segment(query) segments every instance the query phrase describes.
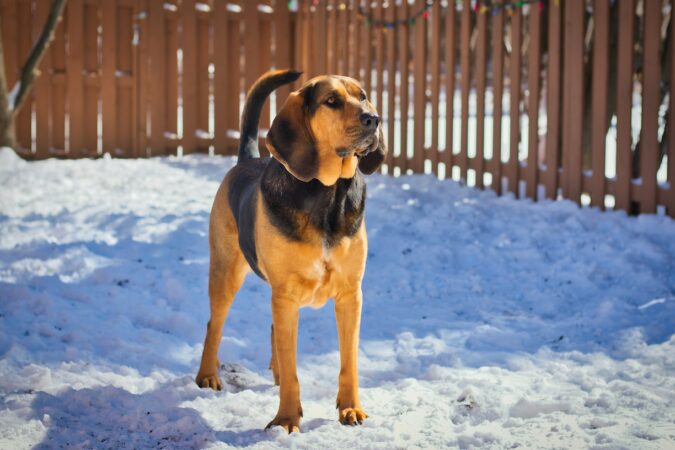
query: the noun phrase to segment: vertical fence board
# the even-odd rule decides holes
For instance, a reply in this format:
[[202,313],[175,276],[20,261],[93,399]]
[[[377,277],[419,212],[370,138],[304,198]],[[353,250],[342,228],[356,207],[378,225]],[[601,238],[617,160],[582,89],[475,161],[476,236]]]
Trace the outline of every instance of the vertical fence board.
[[126,5],[119,5],[116,12],[117,20],[117,54],[116,75],[117,87],[115,112],[116,116],[117,132],[116,139],[118,148],[124,156],[133,157],[133,121],[134,117],[133,108],[133,98],[132,93],[135,88],[133,75],[133,50],[132,46],[133,36],[133,9]]
[[[18,78],[20,64],[18,53],[18,24],[16,19],[18,18],[17,0],[2,0],[0,3],[0,22],[2,30],[1,38],[3,43],[4,60],[6,75],[7,89],[11,91]],[[14,45],[7,45],[10,43]]]
[[[426,20],[417,17],[414,29],[415,37],[415,41],[413,57],[414,75],[414,141],[413,170],[417,173],[424,173],[425,144],[424,133],[425,135],[426,88]],[[415,6],[417,12],[426,5],[425,0],[416,0]]]
[[[198,88],[197,59],[198,47],[197,34],[197,13],[195,0],[183,0],[181,13],[182,21],[182,31],[181,38],[183,53],[182,78],[181,86],[183,106],[182,114],[183,122],[183,131],[182,140],[183,154],[189,154],[198,150],[196,135],[197,129]],[[256,54],[258,49],[257,47],[258,37],[256,8],[253,9],[247,16],[252,16],[251,22],[255,22],[255,26],[251,25],[252,34],[250,38],[252,47],[255,48]],[[247,57],[247,66],[251,66],[251,71],[256,71],[255,60]],[[255,3],[246,3],[255,7]]]
[[[36,147],[35,158],[42,159],[49,157],[49,153],[51,148],[50,105],[51,101],[50,90],[51,78],[50,74],[51,64],[51,53],[46,51],[37,69],[44,75],[37,78],[34,82],[33,92],[35,120],[35,128],[36,132],[35,137]],[[47,1],[37,2],[33,24],[33,37],[31,42],[35,42],[39,36],[46,21],[49,13],[50,5]]]
[[558,172],[560,153],[560,132],[561,66],[561,58],[562,54],[561,43],[561,8],[563,4],[549,3],[548,16],[548,62],[546,91],[547,95],[547,120],[546,153],[545,161],[546,169],[544,176],[545,194],[548,199],[556,199],[559,182]]
[[509,158],[507,164],[508,190],[518,198],[519,196],[519,180],[520,176],[519,171],[520,167],[519,160],[520,128],[521,76],[521,71],[522,11],[519,7],[511,16],[511,52],[509,60],[510,76],[509,82],[510,130]]
[[[361,29],[359,25],[359,12],[360,0],[351,0],[348,2],[349,14],[349,24],[348,37],[349,41],[348,56],[349,60],[348,65],[348,76],[358,79],[360,77],[358,71],[358,62],[361,58],[360,52],[361,48],[361,42],[359,38],[359,34]],[[391,5],[395,8],[395,3]]]
[[[675,28],[671,28],[669,51],[670,56],[666,59],[670,61],[670,74],[669,85],[670,89],[669,96],[669,118],[670,126],[668,127],[669,131],[667,138],[667,153],[668,157],[667,178],[669,185],[666,202],[667,213],[673,218],[675,218],[675,115]],[[670,19],[671,23],[671,27],[675,27],[675,8],[671,1],[671,14]]]
[[[389,148],[386,163],[388,166],[388,173],[391,174],[393,169],[393,151],[395,138],[396,116],[396,39],[396,32],[397,28],[394,27],[387,31],[387,38],[386,42],[387,50],[387,108],[386,112],[387,122],[387,136],[386,143]],[[395,2],[389,2],[386,14],[386,20],[393,23],[396,19],[396,7]],[[379,111],[381,117],[384,114],[381,108]]]
[[[213,8],[214,34],[213,62],[214,64],[214,99],[216,99],[214,106],[214,153],[223,155],[227,154],[228,142],[227,130],[228,126],[227,114],[228,114],[227,102],[219,101],[217,99],[227,98],[227,91],[228,77],[232,76],[230,73],[229,63],[231,60],[228,54],[229,43],[228,42],[229,35],[228,30],[228,14],[226,2],[214,2]],[[281,9],[276,12],[282,14]]]
[[[504,59],[503,55],[504,49],[503,39],[504,27],[504,14],[500,12],[493,17],[492,26],[493,24],[492,46],[493,44],[492,58],[493,76],[492,74],[493,102],[493,140],[492,165],[493,169],[492,176],[491,189],[499,195],[502,193],[502,163],[501,159],[502,147],[501,141],[502,137],[502,119],[503,109],[502,105],[503,97],[503,70]],[[497,0],[499,6],[503,0]]]
[[[240,57],[241,49],[241,35],[242,19],[241,14],[235,13],[229,13],[229,19],[228,56],[229,66],[228,71],[227,96],[228,100],[227,129],[233,132],[239,131],[239,111],[241,83],[243,70]],[[238,139],[230,139],[230,154],[236,154],[238,142]]]
[[66,8],[66,12],[68,16],[67,26],[68,38],[67,81],[68,110],[69,118],[69,139],[68,152],[70,157],[83,157],[84,137],[83,129],[84,121],[84,81],[83,77],[84,67],[84,0],[70,0]]
[[[376,108],[379,110],[383,110],[383,95],[384,73],[384,33],[386,28],[379,26],[375,26],[375,46],[376,68]],[[382,24],[383,14],[382,2],[378,2],[375,11],[375,20]]]
[[469,110],[470,80],[470,56],[471,16],[471,5],[470,0],[464,0],[462,4],[461,25],[460,52],[461,76],[461,135],[460,152],[458,160],[458,164],[460,169],[460,180],[466,180],[468,163],[468,132]]
[[[335,73],[337,69],[337,43],[338,39],[337,26],[337,11],[339,0],[326,0],[329,2],[328,17],[327,39],[324,37],[327,41],[327,65],[326,63],[327,72],[331,74]],[[325,30],[318,29],[317,33],[325,33]],[[310,18],[313,18],[313,14],[310,14]],[[318,76],[318,73],[314,74]]]
[[595,22],[593,50],[592,111],[591,149],[592,157],[591,205],[603,209],[605,204],[605,145],[608,122],[607,118],[608,112],[609,52],[609,0],[595,0],[594,7],[594,18]]
[[[267,13],[259,12],[260,41],[259,68],[259,72],[256,79],[272,67],[271,38],[271,18]],[[264,102],[260,118],[259,125],[262,130],[268,130],[270,126],[270,100]],[[259,138],[259,150],[262,157],[269,156],[263,137]]]
[[640,145],[640,158],[639,163],[641,186],[640,213],[656,213],[656,174],[659,157],[658,125],[661,94],[661,76],[660,51],[661,23],[661,1],[647,0],[644,3],[644,55],[644,78],[642,94],[642,123]]
[[439,165],[439,103],[441,78],[440,67],[441,39],[440,35],[441,15],[441,7],[440,2],[434,2],[431,11],[431,39],[429,45],[430,49],[431,69],[431,143],[428,156],[432,164],[432,172],[438,175]]
[[476,135],[476,178],[475,185],[479,188],[484,188],[484,171],[485,167],[484,148],[484,129],[485,107],[486,77],[486,59],[487,37],[487,15],[480,11],[477,15],[477,28],[478,32],[476,48],[476,100],[477,104],[476,111],[477,118]]
[[400,29],[399,38],[399,55],[400,87],[399,89],[401,130],[400,135],[400,154],[396,164],[401,170],[404,175],[409,167],[408,158],[408,132],[409,110],[409,27],[407,26],[408,14],[408,3],[403,1],[398,10],[398,21],[404,24]]
[[51,109],[50,113],[51,133],[51,150],[53,154],[60,156],[66,156],[65,128],[66,110],[66,52],[65,29],[67,25],[67,13],[64,11],[62,18],[57,24],[54,34],[54,38],[48,50],[51,61],[51,83],[50,87],[51,95]]
[[148,150],[148,127],[149,107],[148,102],[149,78],[149,49],[148,45],[149,27],[148,19],[149,15],[149,7],[148,0],[138,0],[136,4],[136,22],[138,36],[136,59],[136,81],[138,88],[136,95],[137,122],[136,125],[136,148],[135,152],[137,157],[146,157],[149,155]]
[[369,98],[372,98],[372,60],[373,56],[372,47],[372,27],[370,21],[371,13],[372,13],[370,1],[365,1],[364,14],[363,20],[364,32],[362,37],[361,44],[365,47],[364,68],[363,80],[365,89]]
[[580,2],[567,2],[565,9],[565,46],[567,50],[567,56],[565,62],[566,89],[564,93],[566,99],[563,125],[564,123],[563,151],[567,158],[567,164],[564,168],[564,180],[566,180],[566,196],[579,204],[581,200],[583,136],[583,113],[584,91],[583,87],[584,57],[584,5]]
[[339,65],[337,73],[347,76],[348,74],[348,64],[349,38],[347,16],[348,18],[347,3],[343,0],[339,4],[338,15],[339,13],[339,28],[338,35],[341,37],[338,40],[339,49],[338,50],[338,57]]
[[444,62],[445,84],[445,98],[446,102],[445,115],[446,121],[445,125],[446,129],[446,133],[445,148],[443,158],[445,165],[445,177],[451,179],[452,175],[454,148],[453,144],[454,122],[454,107],[456,52],[456,6],[455,2],[449,2],[446,9],[445,22],[445,47]]
[[[23,65],[27,58],[30,51],[33,40],[31,35],[33,18],[31,12],[31,0],[19,0],[17,5],[18,19],[18,52],[17,71]],[[31,115],[33,106],[32,93],[28,93],[23,106],[21,110],[15,119],[15,131],[17,143],[20,148],[27,150],[26,154],[30,154],[33,146],[31,124]]]
[[101,84],[102,106],[102,152],[116,155],[117,146],[116,135],[117,131],[116,114],[116,109],[117,103],[116,99],[117,89],[116,75],[117,55],[117,6],[115,2],[109,1],[104,1],[101,3],[102,31],[102,65]]
[[616,198],[615,207],[619,209],[629,210],[631,197],[632,157],[631,117],[633,86],[633,44],[634,26],[635,0],[622,0],[618,5],[619,24],[617,66],[617,167],[615,191]]
[[164,134],[166,130],[166,80],[167,76],[166,69],[165,39],[166,33],[163,0],[150,0],[149,11],[149,36],[148,34],[150,59],[149,101],[151,112],[151,136],[149,142],[152,155],[165,154],[165,141]]
[[99,155],[99,124],[98,120],[99,110],[100,85],[99,72],[99,50],[98,46],[100,19],[100,7],[98,2],[94,3],[85,2],[84,11],[84,52],[85,80],[84,115],[84,123],[83,134],[85,151],[83,151],[88,156],[93,157]]
[[[288,3],[284,1],[277,1],[274,10],[274,26],[275,60],[275,69],[299,69],[292,66],[291,59],[291,50],[290,13],[288,7]],[[286,85],[276,89],[276,112],[278,112],[290,92],[290,86]]]
[[314,63],[313,62],[314,67],[311,74],[312,76],[320,74],[326,73],[327,69],[327,38],[326,34],[327,30],[327,17],[326,2],[321,2],[316,6],[316,10],[314,13],[314,20],[316,24],[314,28],[314,36],[313,40],[315,45],[316,53],[316,57]]
[[[179,19],[180,9],[174,5],[177,12],[172,11],[166,11],[165,18],[163,58],[165,75],[163,87],[165,96],[164,127],[162,133],[164,144],[164,149],[163,153],[173,155],[177,154],[179,141],[178,137],[179,133],[178,124],[179,117],[178,104],[179,94],[185,91],[179,92],[179,71],[178,67],[179,33]],[[183,60],[183,69],[185,66],[185,61]]]
[[526,197],[536,200],[537,195],[539,159],[538,155],[539,133],[538,127],[539,113],[540,83],[541,28],[541,14],[538,7],[532,7],[529,11],[529,27],[528,74],[528,88],[529,92],[528,113],[528,161],[526,171]]
[[[210,50],[210,12],[202,11],[197,12],[197,30],[196,39],[197,43],[196,68],[196,114],[196,129],[200,130],[199,136],[210,135],[209,118],[209,98],[210,92],[209,67],[211,59]],[[198,142],[198,148],[203,151],[209,151],[203,142]]]

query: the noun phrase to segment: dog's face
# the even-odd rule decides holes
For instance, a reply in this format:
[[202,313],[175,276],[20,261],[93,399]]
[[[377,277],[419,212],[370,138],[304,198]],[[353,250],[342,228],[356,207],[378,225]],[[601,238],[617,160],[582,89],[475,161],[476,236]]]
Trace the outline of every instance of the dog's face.
[[326,186],[334,185],[339,178],[350,178],[354,176],[357,166],[365,174],[373,173],[383,162],[387,151],[384,143],[380,118],[358,82],[351,78],[339,76],[322,76],[310,80],[297,91],[291,93],[273,122],[267,136],[267,146],[271,154],[286,167],[291,174],[302,181],[317,179]]

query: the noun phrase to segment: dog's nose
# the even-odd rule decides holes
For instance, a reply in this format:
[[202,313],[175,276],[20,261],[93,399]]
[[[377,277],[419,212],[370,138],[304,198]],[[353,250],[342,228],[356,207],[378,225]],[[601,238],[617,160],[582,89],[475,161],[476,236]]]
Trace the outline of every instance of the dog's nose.
[[366,128],[370,129],[374,129],[378,126],[379,122],[379,118],[380,117],[375,114],[369,113],[362,113],[360,116],[360,121],[362,125]]

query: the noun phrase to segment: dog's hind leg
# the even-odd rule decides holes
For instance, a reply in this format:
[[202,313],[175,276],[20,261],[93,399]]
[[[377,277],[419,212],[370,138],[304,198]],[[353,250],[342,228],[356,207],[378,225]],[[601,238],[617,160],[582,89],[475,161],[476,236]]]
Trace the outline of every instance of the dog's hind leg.
[[222,336],[222,329],[225,322],[235,295],[243,283],[246,274],[248,270],[248,265],[243,254],[239,248],[237,230],[229,208],[223,210],[213,209],[211,218],[210,239],[211,255],[209,277],[210,314],[200,367],[196,380],[197,384],[203,388],[222,389],[222,384],[218,376],[218,351]]

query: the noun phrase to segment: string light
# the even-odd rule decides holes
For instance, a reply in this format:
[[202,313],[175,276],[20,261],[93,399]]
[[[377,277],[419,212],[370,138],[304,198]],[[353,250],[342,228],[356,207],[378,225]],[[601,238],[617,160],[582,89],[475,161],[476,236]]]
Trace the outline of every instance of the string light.
[[[495,3],[490,0],[473,0],[472,5],[473,11],[478,14],[485,14],[490,13],[493,17],[501,12],[506,12],[511,16],[518,9],[523,8],[524,6],[536,3],[539,11],[542,12],[545,6],[544,0],[527,0],[507,1],[503,3]],[[422,17],[423,20],[428,20],[430,16],[429,11],[435,0],[427,0],[421,9],[406,19],[402,19],[391,21],[387,21],[374,18],[372,14],[366,14],[363,8],[359,5],[358,14],[364,18],[367,27],[371,27],[387,29],[392,29],[399,26],[414,26],[418,18]],[[553,0],[553,4],[559,8],[560,0]],[[464,0],[455,0],[457,4],[462,4]]]

